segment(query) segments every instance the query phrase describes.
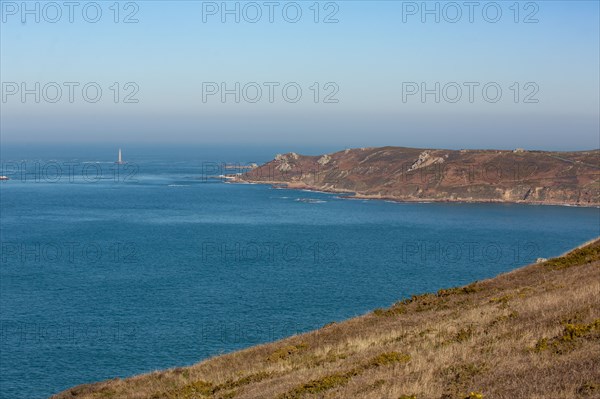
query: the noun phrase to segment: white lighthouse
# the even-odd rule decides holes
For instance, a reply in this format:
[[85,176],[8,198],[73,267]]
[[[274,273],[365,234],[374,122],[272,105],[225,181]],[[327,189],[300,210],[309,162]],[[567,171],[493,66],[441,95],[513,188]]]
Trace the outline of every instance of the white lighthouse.
[[117,159],[116,164],[123,164],[126,162],[123,162],[122,157],[122,153],[121,148],[119,148],[118,153],[118,161]]

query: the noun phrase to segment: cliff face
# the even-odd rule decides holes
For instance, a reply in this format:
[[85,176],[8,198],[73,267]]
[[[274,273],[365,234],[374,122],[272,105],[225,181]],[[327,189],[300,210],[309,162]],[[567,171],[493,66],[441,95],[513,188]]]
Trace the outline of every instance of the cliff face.
[[586,206],[600,206],[600,150],[576,152],[564,152],[472,150],[443,150],[394,147],[351,149],[321,156],[304,156],[293,153],[277,155],[275,159],[238,177],[238,181],[261,183],[281,184],[291,188],[305,188],[323,191],[352,193],[359,198],[383,198],[404,201],[516,202],[520,203],[563,204]]

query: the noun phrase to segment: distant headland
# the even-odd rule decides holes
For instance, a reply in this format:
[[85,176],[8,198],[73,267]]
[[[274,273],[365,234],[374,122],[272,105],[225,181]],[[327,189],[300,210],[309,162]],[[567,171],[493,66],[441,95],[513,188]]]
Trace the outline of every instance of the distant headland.
[[501,202],[535,204],[585,206],[600,206],[600,150],[565,152],[528,151],[520,148],[513,150],[459,150],[425,149],[398,147],[348,149],[334,153],[315,156],[308,156],[291,153],[277,155],[272,161],[237,176],[232,181],[270,184],[295,189],[304,189],[347,194],[350,198],[382,199],[411,202]]

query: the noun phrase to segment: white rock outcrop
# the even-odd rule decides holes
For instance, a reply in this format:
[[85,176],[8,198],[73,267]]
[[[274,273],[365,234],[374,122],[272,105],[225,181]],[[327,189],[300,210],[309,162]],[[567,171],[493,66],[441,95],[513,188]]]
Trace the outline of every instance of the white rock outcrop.
[[444,163],[445,159],[442,157],[432,157],[429,151],[423,151],[419,156],[417,160],[412,164],[408,171],[412,171],[420,168],[429,166],[435,164]]
[[324,166],[324,165],[328,164],[331,160],[331,157],[328,155],[326,154],[322,156],[318,161],[319,164]]

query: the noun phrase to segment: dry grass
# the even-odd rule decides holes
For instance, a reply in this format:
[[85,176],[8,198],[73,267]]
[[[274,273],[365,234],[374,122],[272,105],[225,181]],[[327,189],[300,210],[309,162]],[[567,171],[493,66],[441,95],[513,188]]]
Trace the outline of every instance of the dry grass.
[[400,302],[389,309],[381,310],[309,333],[207,360],[193,366],[76,387],[57,395],[54,399],[77,398],[114,398],[123,399],[146,398],[277,398],[282,399],[301,398],[430,399],[600,398],[600,239],[558,258],[524,268],[467,286],[414,297]]

